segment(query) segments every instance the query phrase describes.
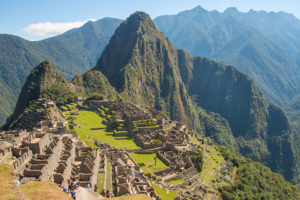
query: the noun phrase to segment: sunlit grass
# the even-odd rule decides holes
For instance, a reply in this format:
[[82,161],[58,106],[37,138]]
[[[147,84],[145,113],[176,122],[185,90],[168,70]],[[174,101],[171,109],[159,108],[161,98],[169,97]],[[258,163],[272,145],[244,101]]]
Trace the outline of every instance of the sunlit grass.
[[96,139],[102,142],[118,148],[131,149],[139,149],[139,148],[131,138],[125,136],[115,137],[114,138],[113,133],[106,130],[106,125],[102,123],[104,119],[94,112],[88,111],[79,111],[78,115],[74,116],[77,118],[73,121],[79,126],[75,126],[74,128],[80,138],[89,146],[94,146],[93,138],[94,139]]
[[155,191],[159,196],[162,200],[173,200],[177,195],[172,191],[167,192],[167,190],[161,188],[157,185],[153,183],[151,183],[151,184]]
[[169,167],[164,163],[157,157],[156,160],[156,166],[155,163],[154,157],[155,159],[156,155],[155,153],[151,154],[143,154],[133,153],[129,153],[131,157],[135,160],[135,162],[139,164],[139,163],[143,163],[145,165],[143,166],[142,164],[141,168],[144,172],[145,174],[149,173],[152,175],[154,175],[154,172],[156,172],[168,169]]

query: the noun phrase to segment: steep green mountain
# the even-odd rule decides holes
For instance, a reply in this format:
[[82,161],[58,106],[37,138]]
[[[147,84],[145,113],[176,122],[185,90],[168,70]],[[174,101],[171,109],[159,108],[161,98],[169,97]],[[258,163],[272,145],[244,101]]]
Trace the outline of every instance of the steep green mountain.
[[27,78],[19,96],[15,109],[12,116],[11,115],[10,121],[7,125],[12,123],[24,112],[26,108],[30,106],[32,102],[40,98],[44,97],[52,99],[57,105],[60,105],[72,102],[76,100],[76,95],[74,91],[68,86],[68,82],[64,78],[58,71],[55,66],[48,61],[44,61],[38,65],[32,70]]
[[299,133],[300,131],[300,96],[298,96],[296,97],[283,108],[286,110],[287,114],[293,125]]
[[[286,179],[298,182],[297,176],[299,175],[300,137],[290,124],[288,118],[281,109],[267,101],[251,79],[233,67],[224,65],[202,57],[194,57],[185,51],[175,49],[166,37],[158,31],[147,14],[138,12],[131,16],[119,26],[96,65],[97,66],[87,73],[98,73],[102,77],[99,71],[103,73],[112,87],[118,91],[124,101],[132,102],[140,105],[153,107],[169,115],[171,119],[184,121],[188,126],[196,129],[201,133],[212,137],[217,141],[257,161],[263,162],[273,170],[282,174]],[[90,90],[88,85],[84,90]],[[102,92],[97,89],[92,92]],[[103,79],[102,84],[107,81]]]
[[[228,122],[235,137],[239,152],[246,156],[264,163],[274,170],[284,175],[288,180],[292,180],[295,176],[299,176],[300,135],[294,129],[291,125],[285,113],[278,107],[268,102],[263,96],[259,89],[250,78],[232,67],[216,63],[208,59],[199,57],[192,57],[187,52],[179,50],[182,64],[180,65],[181,74],[188,90],[189,94],[195,96],[197,100],[196,103],[205,109],[213,112],[220,113]],[[296,182],[300,180],[293,179]]]
[[111,39],[109,44],[105,49],[96,66],[93,70],[101,71],[108,79],[110,83],[126,100],[142,105],[149,105],[164,111],[173,119],[187,122],[188,125],[196,127],[196,123],[189,119],[195,119],[195,115],[192,108],[190,99],[183,84],[180,80],[180,74],[177,65],[176,54],[176,50],[167,39],[157,30],[149,16],[143,13],[136,13],[120,25]]
[[240,70],[250,76],[256,83],[269,100],[279,105],[283,105],[290,101],[300,93],[300,83],[299,75],[300,69],[297,65],[295,59],[296,55],[300,50],[300,40],[298,36],[300,33],[300,21],[291,15],[284,13],[273,13],[250,11],[247,13],[242,13],[234,8],[227,9],[222,13],[215,11],[207,11],[199,6],[191,10],[185,11],[175,15],[157,17],[154,21],[160,31],[164,33],[177,48],[181,48],[189,50],[193,56],[207,56],[223,63],[235,66]]
[[34,66],[47,59],[52,61],[54,65],[56,65],[59,71],[69,80],[76,74],[80,74],[94,66],[102,51],[108,42],[116,27],[120,24],[121,20],[110,18],[105,18],[95,22],[89,22],[80,28],[71,30],[59,36],[40,41],[28,41],[18,37],[10,35],[0,34],[0,90],[2,94],[0,96],[0,126],[4,122],[6,117],[10,115],[12,112],[23,84],[24,84],[27,76]]

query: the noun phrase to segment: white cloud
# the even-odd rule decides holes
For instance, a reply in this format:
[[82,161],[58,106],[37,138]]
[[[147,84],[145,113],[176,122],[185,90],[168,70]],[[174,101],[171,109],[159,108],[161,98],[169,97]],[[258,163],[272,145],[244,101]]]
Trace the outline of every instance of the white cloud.
[[95,19],[88,19],[90,20],[72,22],[60,23],[46,22],[42,22],[35,24],[31,24],[21,30],[31,35],[46,37],[49,37],[58,35],[67,31],[73,28],[77,28],[89,21],[95,21]]

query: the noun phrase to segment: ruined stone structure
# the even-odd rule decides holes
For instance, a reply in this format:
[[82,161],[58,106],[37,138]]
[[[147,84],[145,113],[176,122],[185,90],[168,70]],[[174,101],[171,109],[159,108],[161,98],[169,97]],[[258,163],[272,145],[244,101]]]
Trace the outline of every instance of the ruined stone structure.
[[149,196],[155,199],[159,199],[153,188],[150,184],[147,178],[143,172],[134,160],[130,156],[127,151],[118,149],[119,148],[113,148],[108,145],[100,143],[99,141],[96,141],[97,146],[102,149],[101,158],[101,162],[102,168],[106,169],[107,162],[110,162],[112,167],[112,177],[105,177],[108,178],[112,178],[114,196],[120,196],[134,194],[144,194]]
[[62,138],[54,136],[52,137],[45,135],[41,138],[45,138],[43,140],[39,138],[41,140],[34,141],[33,145],[29,145],[31,144],[27,142],[25,143],[30,147],[28,148],[33,147],[33,149],[31,149],[34,153],[31,160],[30,161],[27,165],[23,172],[23,178],[26,183],[26,177],[30,177],[31,181],[34,177],[36,180],[45,181],[49,181],[51,177],[58,162],[60,154],[61,154],[63,146],[62,143],[61,139]]
[[75,162],[72,169],[71,175],[71,179],[75,181],[80,185],[86,187],[89,183],[93,188],[96,183],[97,185],[97,178],[99,170],[99,166],[100,160],[99,153],[98,149],[96,149],[89,147],[77,147],[75,151]]
[[66,136],[65,135],[62,139],[63,145],[63,150],[60,155],[60,159],[59,160],[58,165],[54,171],[53,178],[55,183],[62,186],[67,186],[67,180],[70,178],[72,169],[72,163],[74,162],[75,158],[75,147],[71,138]]

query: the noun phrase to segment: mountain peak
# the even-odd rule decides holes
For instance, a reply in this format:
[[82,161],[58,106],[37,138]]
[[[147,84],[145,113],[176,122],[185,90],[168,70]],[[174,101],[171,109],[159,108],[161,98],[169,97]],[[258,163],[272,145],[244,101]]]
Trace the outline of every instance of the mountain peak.
[[55,66],[50,63],[50,61],[46,60],[36,66],[30,73],[22,89],[14,111],[12,119],[16,119],[25,109],[29,104],[31,101],[36,100],[41,97],[42,93],[54,83],[56,82],[67,83],[67,82],[64,78],[58,71]]
[[145,41],[153,41],[150,43],[155,43],[155,42],[164,38],[160,32],[156,28],[149,15],[143,12],[136,12],[131,15],[118,27],[97,63],[95,69],[101,71],[111,82],[112,86],[113,86],[120,90],[123,84],[121,80],[123,70],[120,70],[130,63],[130,59],[139,53],[144,53]]
[[[119,28],[120,28],[120,30],[124,31],[125,28],[126,30],[127,31],[134,31],[138,33],[143,35],[144,34],[151,31],[156,30],[156,28],[151,18],[147,13],[138,11],[129,16],[121,25]],[[116,32],[117,34],[117,31]]]
[[150,16],[146,13],[141,11],[138,11],[130,15],[127,19],[128,20],[134,20],[138,21],[151,20]]
[[235,7],[230,7],[226,9],[225,9],[224,13],[230,14],[234,14],[239,13],[238,9]]

